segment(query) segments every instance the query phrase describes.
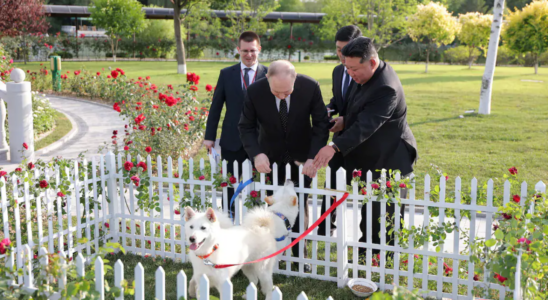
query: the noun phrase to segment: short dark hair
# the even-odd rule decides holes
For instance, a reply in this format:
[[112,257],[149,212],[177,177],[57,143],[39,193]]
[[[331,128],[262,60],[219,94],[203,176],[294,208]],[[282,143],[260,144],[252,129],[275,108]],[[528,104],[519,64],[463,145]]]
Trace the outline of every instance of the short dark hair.
[[335,41],[347,42],[362,36],[362,33],[358,26],[353,25],[349,25],[343,27],[338,30],[335,37]]
[[238,42],[238,46],[240,45],[240,41],[244,40],[246,42],[252,42],[256,40],[259,45],[260,45],[260,38],[258,34],[252,31],[244,31],[240,36]]
[[378,57],[378,55],[375,46],[370,38],[364,37],[358,37],[347,44],[341,51],[343,56],[348,57],[361,57],[360,64],[367,60],[371,59],[373,57]]

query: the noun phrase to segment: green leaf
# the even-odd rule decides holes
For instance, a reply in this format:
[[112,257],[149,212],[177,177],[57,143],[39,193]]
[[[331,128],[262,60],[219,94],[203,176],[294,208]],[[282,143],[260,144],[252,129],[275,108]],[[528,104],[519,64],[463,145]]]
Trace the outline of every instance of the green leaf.
[[495,233],[495,237],[500,240],[503,240],[504,238],[504,234],[502,230],[501,229],[497,229]]
[[155,209],[157,212],[161,212],[161,208],[159,207],[155,207]]
[[495,246],[496,242],[496,240],[492,239],[490,239],[486,241],[485,244],[487,247],[491,247]]

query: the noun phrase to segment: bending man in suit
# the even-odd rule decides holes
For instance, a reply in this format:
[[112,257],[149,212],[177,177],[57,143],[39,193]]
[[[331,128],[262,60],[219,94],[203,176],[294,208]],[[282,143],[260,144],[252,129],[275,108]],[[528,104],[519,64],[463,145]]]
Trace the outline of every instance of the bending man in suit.
[[[366,180],[366,171],[372,171],[374,180],[379,179],[380,173],[375,170],[385,169],[400,170],[404,177],[410,174],[413,170],[413,165],[417,157],[417,145],[406,119],[407,107],[401,82],[392,67],[379,59],[371,38],[360,37],[350,42],[343,48],[342,53],[345,57],[345,63],[349,74],[357,84],[352,88],[346,109],[343,122],[334,126],[333,130],[342,132],[331,144],[321,149],[315,159],[315,166],[318,168],[326,165],[335,153],[341,153],[344,157],[344,165],[347,172],[347,178],[351,179],[351,172],[355,169],[362,170],[362,180]],[[372,244],[380,244],[380,216],[380,202],[374,201],[372,211]],[[362,233],[361,242],[366,242],[366,227],[367,221],[365,204],[362,208],[362,219],[360,225]],[[395,204],[385,207],[389,218],[394,217]],[[390,228],[386,228],[387,235],[386,241],[393,245],[393,235],[388,235]],[[403,217],[403,204],[401,210],[395,217]],[[378,253],[380,249],[373,249],[373,253]]]
[[[326,107],[330,117],[338,114],[340,116],[331,120],[332,125],[336,125],[336,122],[343,122],[343,117],[345,114],[349,94],[354,82],[348,74],[347,70],[344,64],[345,62],[342,52],[342,48],[348,44],[352,40],[358,37],[362,36],[361,30],[355,25],[350,25],[341,28],[336,32],[335,40],[336,52],[341,62],[342,63],[334,68],[332,76],[332,87],[333,97],[330,102]],[[344,168],[344,161],[342,153],[336,153],[329,162],[330,171],[331,173],[330,188],[336,189],[336,172],[342,167]],[[321,215],[332,205],[334,198],[325,196],[321,208]],[[336,229],[336,209],[331,213],[330,232],[331,237]],[[318,235],[325,236],[327,219],[318,226]],[[334,132],[334,139],[343,131],[337,131],[329,130]]]
[[[269,67],[266,79],[259,80],[253,85],[249,87],[239,124],[240,136],[245,149],[249,156],[254,159],[255,168],[262,173],[271,173],[271,163],[278,163],[278,183],[282,183],[290,176],[297,186],[299,181],[298,165],[304,164],[303,170],[305,187],[309,187],[312,179],[316,174],[316,170],[313,165],[313,159],[321,148],[326,144],[329,136],[328,127],[328,118],[318,82],[307,76],[296,74],[294,66],[289,61],[275,61]],[[307,195],[304,195],[304,207],[305,217],[298,216],[292,232],[299,232],[299,218],[304,217],[304,226],[303,231],[308,228],[308,208]],[[298,244],[292,248],[293,256],[298,256]],[[291,165],[291,174],[286,174],[286,163]],[[303,249],[306,256],[306,242]],[[310,266],[306,265],[307,271]]]
[[[222,128],[220,143],[222,158],[227,161],[227,173],[234,174],[233,164],[236,160],[240,165],[248,158],[247,154],[242,145],[238,129],[238,123],[242,111],[245,93],[248,87],[256,81],[265,77],[267,71],[266,67],[258,63],[258,56],[261,49],[259,36],[254,32],[248,31],[242,33],[239,38],[239,44],[238,49],[241,58],[241,62],[235,65],[225,68],[221,70],[213,97],[210,109],[206,128],[204,144],[209,151],[214,146],[216,137],[218,124],[224,104],[226,103],[226,110]],[[228,199],[229,203],[234,193],[234,189],[228,188]],[[234,212],[234,207],[230,207],[231,211]]]

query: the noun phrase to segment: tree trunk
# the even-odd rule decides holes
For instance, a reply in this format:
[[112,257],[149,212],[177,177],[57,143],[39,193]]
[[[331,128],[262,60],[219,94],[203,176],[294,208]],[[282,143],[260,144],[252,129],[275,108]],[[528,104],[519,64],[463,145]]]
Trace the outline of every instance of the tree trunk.
[[429,50],[430,46],[428,43],[426,51],[426,62],[425,73],[428,73],[429,56]]
[[537,54],[535,54],[535,62],[534,66],[535,70],[535,75],[538,75],[538,59],[539,55]]
[[471,56],[469,58],[469,69],[471,69],[473,62],[473,60]]
[[116,62],[116,54],[114,44],[115,41],[114,41],[111,36],[111,49],[113,57],[113,62]]
[[173,1],[174,11],[174,27],[176,42],[176,54],[178,67],[177,70],[178,74],[187,74],[186,64],[185,51],[183,41],[181,35],[181,11],[182,7],[180,6],[180,2],[177,0]]
[[473,63],[473,50],[476,48],[470,47],[469,48],[469,56],[468,60],[469,68],[470,70]]
[[25,37],[25,35],[23,35],[23,50],[24,48],[23,53],[24,63],[26,66],[27,62],[27,52],[28,48],[26,44]]
[[491,32],[484,73],[482,81],[480,96],[479,114],[490,114],[491,105],[492,83],[496,64],[496,60],[501,29],[503,12],[504,10],[504,0],[496,0],[494,4],[494,9],[493,14],[494,16],[491,28]]

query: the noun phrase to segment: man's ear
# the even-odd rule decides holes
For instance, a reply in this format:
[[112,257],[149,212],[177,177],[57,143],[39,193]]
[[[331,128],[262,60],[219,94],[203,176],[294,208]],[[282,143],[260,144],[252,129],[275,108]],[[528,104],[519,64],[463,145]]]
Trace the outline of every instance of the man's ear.
[[185,221],[189,221],[196,213],[195,212],[191,207],[188,206],[184,208],[185,220]]
[[293,196],[292,201],[293,206],[297,206],[298,203],[297,198],[296,196]]
[[217,219],[214,211],[211,207],[207,209],[206,214],[207,219],[212,223],[216,222]]
[[265,197],[264,201],[265,199],[265,201],[268,205],[272,205],[273,203],[273,198],[272,196],[269,196]]

